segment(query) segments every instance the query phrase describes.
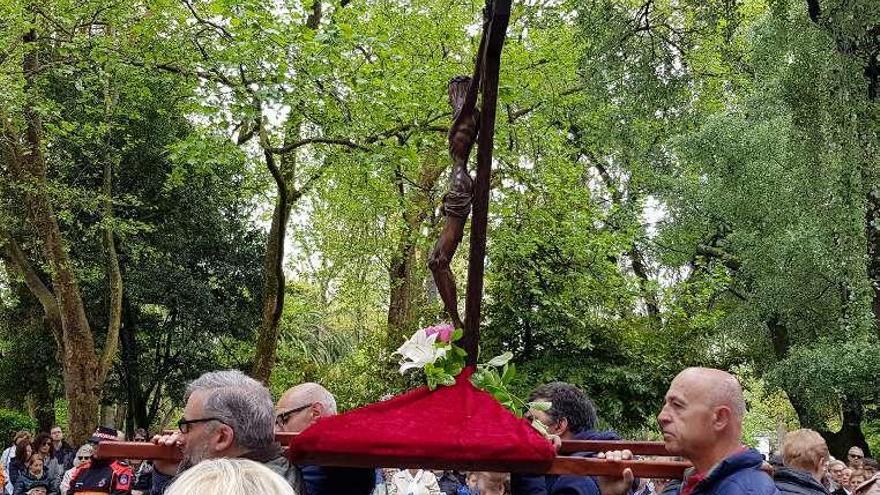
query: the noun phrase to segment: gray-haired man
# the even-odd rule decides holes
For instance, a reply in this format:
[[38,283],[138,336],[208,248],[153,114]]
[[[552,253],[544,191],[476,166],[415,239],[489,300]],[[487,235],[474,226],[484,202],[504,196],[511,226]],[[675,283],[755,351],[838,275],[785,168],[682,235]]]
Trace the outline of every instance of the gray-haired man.
[[297,468],[288,462],[274,438],[275,413],[271,394],[265,386],[237,370],[207,372],[187,387],[186,404],[183,417],[178,423],[180,431],[173,434],[153,437],[153,443],[180,446],[184,457],[179,465],[168,462],[155,461],[151,495],[162,494],[173,476],[206,459],[221,458],[246,458],[263,463],[288,481],[298,494],[302,494],[301,478]]

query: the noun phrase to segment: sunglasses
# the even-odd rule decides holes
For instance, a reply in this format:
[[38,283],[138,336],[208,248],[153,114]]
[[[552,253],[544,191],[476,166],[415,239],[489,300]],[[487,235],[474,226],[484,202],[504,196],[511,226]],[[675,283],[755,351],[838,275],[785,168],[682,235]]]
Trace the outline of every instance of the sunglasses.
[[93,458],[90,456],[78,456],[77,459],[81,461],[85,461],[90,460]]
[[862,455],[852,454],[848,454],[848,457],[854,459],[862,459],[863,457]]
[[275,422],[276,426],[280,427],[284,426],[292,415],[297,413],[310,407],[311,403],[303,406],[292,409],[278,414]]

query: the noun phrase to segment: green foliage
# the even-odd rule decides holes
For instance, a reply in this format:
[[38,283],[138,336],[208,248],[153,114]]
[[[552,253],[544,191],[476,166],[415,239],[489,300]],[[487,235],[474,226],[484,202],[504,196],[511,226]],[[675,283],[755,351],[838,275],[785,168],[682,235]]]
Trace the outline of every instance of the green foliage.
[[33,418],[17,410],[5,409],[0,409],[0,436],[3,440],[4,444],[10,443],[18,431],[24,430],[32,432],[36,431],[37,425]]

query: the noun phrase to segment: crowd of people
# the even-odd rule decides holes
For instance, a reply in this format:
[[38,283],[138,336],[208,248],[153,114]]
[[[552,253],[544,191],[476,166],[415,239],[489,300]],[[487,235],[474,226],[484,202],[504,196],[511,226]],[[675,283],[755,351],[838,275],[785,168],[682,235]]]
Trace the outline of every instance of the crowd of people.
[[[131,440],[178,447],[182,454],[181,462],[94,459],[95,446],[105,440],[125,440],[123,433],[100,426],[87,443],[76,450],[66,442],[60,426],[47,433],[18,432],[0,460],[0,486],[6,495],[55,495],[108,493],[118,495],[178,495],[195,493],[230,494],[327,495],[813,495],[880,495],[879,465],[856,446],[849,449],[846,461],[833,459],[823,438],[815,431],[803,429],[786,434],[778,454],[766,460],[762,454],[741,444],[744,405],[741,386],[732,375],[716,369],[687,368],[672,381],[657,419],[668,452],[693,464],[682,480],[635,479],[629,468],[612,477],[568,475],[534,475],[480,472],[432,471],[425,469],[365,469],[291,464],[275,439],[275,432],[301,432],[317,421],[337,413],[335,397],[315,382],[289,388],[275,404],[267,387],[236,370],[207,373],[188,385],[183,416],[174,433],[151,436],[139,429]],[[551,403],[549,410],[530,410],[529,419],[541,422],[549,434],[564,440],[619,440],[614,431],[599,431],[596,407],[588,396],[575,385],[555,381],[534,389],[528,400]],[[580,452],[576,456],[623,460],[634,459],[632,452]]]

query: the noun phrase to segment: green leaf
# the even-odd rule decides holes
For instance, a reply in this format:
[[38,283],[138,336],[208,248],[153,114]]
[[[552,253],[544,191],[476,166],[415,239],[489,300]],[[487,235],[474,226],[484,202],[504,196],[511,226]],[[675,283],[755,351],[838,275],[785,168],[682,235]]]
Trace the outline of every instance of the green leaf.
[[499,367],[503,366],[509,362],[513,358],[513,354],[509,351],[493,358],[489,362],[485,363],[489,366]]
[[510,363],[505,365],[503,371],[501,379],[502,383],[506,385],[510,384],[514,378],[516,374],[516,368],[514,363]]
[[527,403],[527,407],[534,410],[546,412],[552,408],[552,403],[548,401],[533,401]]

